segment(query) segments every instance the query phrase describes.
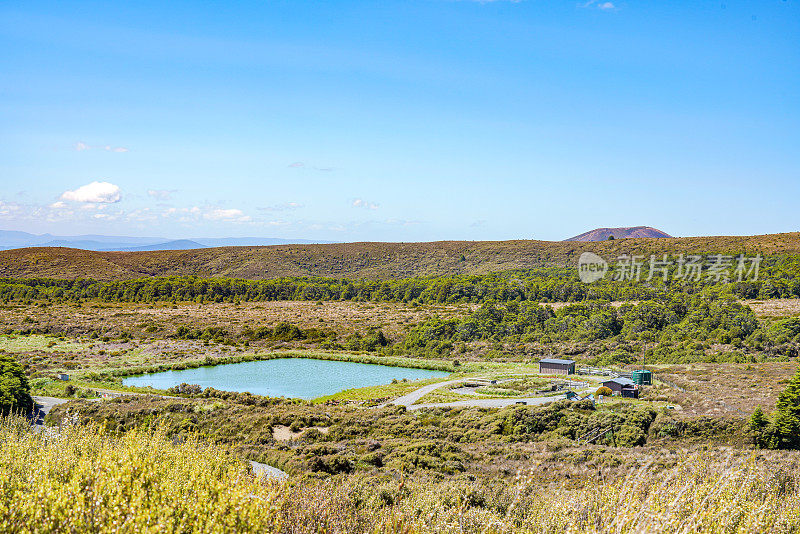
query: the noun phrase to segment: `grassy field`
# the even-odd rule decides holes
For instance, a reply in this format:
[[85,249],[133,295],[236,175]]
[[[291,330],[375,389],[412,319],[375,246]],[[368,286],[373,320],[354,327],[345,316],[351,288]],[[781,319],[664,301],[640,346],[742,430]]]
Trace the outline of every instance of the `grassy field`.
[[668,253],[775,253],[800,253],[800,232],[757,236],[701,237],[659,239],[624,239],[602,242],[501,241],[487,242],[448,241],[425,243],[357,243],[310,245],[283,245],[263,247],[230,247],[193,250],[141,252],[98,252],[58,248],[28,248],[0,252],[0,276],[15,278],[25,277],[90,278],[105,280],[174,275],[222,276],[252,279],[313,275],[334,277],[385,278],[482,273],[547,266],[575,265],[581,252],[592,251],[604,257],[616,257],[622,254],[647,256]]
[[372,329],[380,329],[392,340],[402,336],[414,325],[434,316],[445,318],[465,315],[475,307],[467,304],[410,306],[402,303],[278,301],[241,304],[219,303],[183,303],[179,306],[163,303],[158,305],[89,303],[79,307],[68,304],[53,304],[45,307],[19,304],[0,306],[0,319],[6,331],[43,330],[54,334],[75,337],[92,335],[115,338],[125,334],[140,340],[157,340],[172,336],[181,326],[202,329],[221,325],[235,339],[244,328],[274,327],[281,322],[288,322],[303,329],[328,329],[337,332],[342,339],[353,333],[365,334]]
[[363,403],[367,405],[385,402],[410,393],[423,386],[447,380],[447,378],[433,379],[407,381],[405,380],[394,382],[390,384],[350,389],[339,392],[331,395],[320,397],[314,400],[315,403],[344,402],[349,401]]
[[[20,362],[27,365],[37,393],[61,396],[66,385],[53,379],[61,371],[69,374],[75,387],[81,389],[102,388],[123,390],[119,378],[131,374],[277,357],[298,356],[415,367],[420,366],[457,372],[462,376],[472,376],[503,381],[523,375],[533,376],[538,373],[535,356],[519,361],[488,361],[461,359],[459,367],[454,366],[452,359],[442,360],[381,356],[340,351],[324,351],[299,345],[257,346],[206,344],[197,340],[181,340],[154,337],[127,341],[77,336],[14,335],[0,337],[0,350],[13,353]],[[656,376],[670,383],[660,382],[646,392],[646,398],[678,405],[691,415],[747,416],[758,405],[769,412],[779,392],[799,366],[793,361],[742,364],[726,363],[651,366]],[[406,394],[412,388],[408,383],[381,388],[350,391],[334,396],[331,400],[367,401]],[[425,402],[448,402],[471,397],[440,390],[425,397]],[[60,321],[70,330],[72,318]],[[215,311],[213,317],[223,313],[221,309]],[[233,310],[233,306],[218,305]]]
[[[757,405],[769,412],[799,365],[787,352],[770,354],[771,345],[748,346],[742,359],[722,359],[743,344],[718,332],[702,341],[702,360],[665,358],[658,361],[704,361],[708,363],[648,364],[656,379],[639,400],[610,398],[601,403],[565,401],[559,393],[545,406],[407,410],[385,403],[427,385],[454,378],[496,380],[492,385],[443,387],[424,396],[419,403],[534,396],[559,378],[538,376],[538,358],[546,356],[569,357],[584,365],[638,367],[638,352],[647,338],[648,306],[642,306],[642,324],[626,320],[634,333],[628,337],[523,338],[525,323],[512,313],[477,337],[441,337],[436,328],[452,328],[459,336],[472,326],[467,320],[445,326],[438,319],[480,317],[497,312],[490,306],[339,301],[124,304],[97,301],[28,303],[24,298],[0,305],[0,352],[14,355],[29,376],[33,394],[74,399],[50,412],[48,424],[67,424],[35,436],[10,419],[0,424],[0,532],[30,523],[44,531],[92,529],[113,520],[154,532],[182,524],[217,525],[216,529],[300,532],[554,532],[573,531],[654,532],[707,530],[717,532],[798,531],[798,455],[753,451],[754,435],[746,423]],[[254,250],[245,263],[242,249],[126,254],[42,250],[0,253],[0,258],[16,258],[18,272],[32,272],[51,260],[66,276],[82,267],[116,278],[206,269],[206,274],[264,277],[307,272],[380,277],[439,272],[479,272],[486,268],[570,263],[584,244],[492,243],[272,247]],[[161,397],[145,395],[96,400],[98,389],[163,394],[164,390],[122,388],[120,378],[134,374],[288,357],[314,358],[448,371],[449,378],[392,383],[348,390],[310,401],[269,398],[212,390]],[[790,250],[800,247],[799,234],[750,238],[711,238],[703,240],[625,240],[587,245],[605,254],[668,248]],[[785,350],[791,349],[794,322],[780,320],[800,315],[797,300],[747,300],[749,323],[786,328]],[[242,458],[271,464],[293,475],[285,485],[252,479]],[[664,351],[682,350],[712,329],[703,326],[660,348]],[[378,328],[386,338],[375,349],[347,341],[375,335]],[[274,335],[282,323],[303,329],[299,338]],[[170,494],[156,502],[146,497],[148,484]],[[585,437],[599,429],[606,433],[590,444]],[[419,351],[403,341],[425,339]],[[71,375],[69,383],[54,379],[61,371]],[[36,513],[27,500],[46,502]],[[56,463],[57,445],[69,449]],[[518,337],[500,337],[500,333],[516,329]],[[152,467],[166,463],[163,475]],[[591,378],[592,391],[601,379]]]
[[700,364],[652,367],[656,377],[670,383],[658,382],[646,392],[646,398],[666,401],[681,405],[687,414],[744,417],[748,417],[758,405],[765,411],[771,411],[779,393],[800,367],[797,361],[754,364]]
[[0,335],[0,350],[13,353],[18,353],[32,351],[38,351],[50,353],[57,352],[82,352],[90,348],[91,344],[86,342],[68,341],[64,338],[56,338],[52,336],[36,335],[19,336],[13,335]]
[[555,532],[795,532],[800,528],[799,459],[797,453],[743,454],[721,449],[698,454],[664,452],[612,476],[613,469],[594,471],[594,476],[553,483],[545,483],[539,474],[547,463],[530,464],[509,483],[486,477],[456,478],[368,474],[341,475],[324,479],[294,478],[286,482],[271,482],[251,476],[247,465],[222,447],[191,439],[176,441],[159,430],[130,431],[118,437],[108,436],[92,425],[68,424],[45,433],[32,433],[23,420],[0,420],[0,530],[5,532],[56,533],[66,532],[219,531],[299,533],[404,532],[463,532],[468,533]]

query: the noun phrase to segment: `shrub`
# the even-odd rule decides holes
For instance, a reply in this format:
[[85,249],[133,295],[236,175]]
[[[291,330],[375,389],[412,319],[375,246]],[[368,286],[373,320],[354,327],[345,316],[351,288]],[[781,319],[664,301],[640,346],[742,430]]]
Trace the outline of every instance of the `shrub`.
[[33,401],[30,395],[30,386],[23,369],[18,362],[9,355],[4,354],[0,354],[0,414],[5,415],[13,411],[20,411],[24,413],[29,413],[33,408]]
[[201,386],[194,384],[181,383],[168,389],[167,392],[171,394],[179,394],[192,396],[201,394],[202,390]]
[[756,437],[756,444],[764,448],[777,449],[800,449],[800,371],[798,371],[779,395],[771,422],[767,428],[765,419],[759,408],[754,412],[750,422],[751,429]]
[[613,395],[613,391],[609,388],[605,386],[601,386],[601,387],[597,389],[596,394],[598,396],[602,395],[603,396],[611,396]]
[[645,444],[646,436],[642,429],[631,424],[624,424],[616,434],[615,438],[618,446],[628,447],[639,446]]

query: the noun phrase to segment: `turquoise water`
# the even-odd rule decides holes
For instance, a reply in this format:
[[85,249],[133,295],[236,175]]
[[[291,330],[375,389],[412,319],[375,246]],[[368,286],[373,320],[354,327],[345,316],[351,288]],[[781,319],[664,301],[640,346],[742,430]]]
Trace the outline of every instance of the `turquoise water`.
[[167,389],[180,383],[197,384],[204,388],[209,387],[225,391],[248,392],[258,395],[277,397],[281,396],[308,399],[332,394],[346,389],[386,384],[395,379],[405,379],[413,380],[449,376],[447,372],[359,363],[301,358],[283,358],[277,359],[228,364],[175,371],[168,371],[129,377],[123,380],[123,385],[139,387],[150,386],[159,389]]

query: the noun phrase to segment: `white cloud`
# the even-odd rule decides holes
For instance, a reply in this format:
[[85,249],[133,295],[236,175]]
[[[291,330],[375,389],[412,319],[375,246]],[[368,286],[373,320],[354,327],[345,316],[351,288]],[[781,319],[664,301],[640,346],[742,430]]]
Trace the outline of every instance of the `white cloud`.
[[599,2],[598,4],[598,0],[589,0],[579,6],[585,8],[595,7],[598,9],[606,11],[614,10],[616,7],[611,1]]
[[67,208],[67,204],[65,202],[61,201],[57,201],[57,202],[52,203],[49,207],[53,209],[63,209]]
[[215,221],[238,222],[247,222],[252,219],[248,216],[244,215],[243,210],[235,209],[209,208],[203,215],[204,219]]
[[124,147],[113,147],[109,145],[92,146],[82,142],[75,143],[74,148],[77,151],[84,151],[97,149],[98,150],[102,150],[110,152],[121,153],[125,153],[129,152],[129,149]]
[[8,203],[0,200],[0,218],[15,218],[19,213],[22,207],[16,203]]
[[121,190],[117,185],[106,182],[95,181],[80,187],[73,191],[65,191],[61,196],[61,200],[85,203],[115,203],[121,201]]
[[375,210],[378,208],[378,204],[369,202],[360,198],[358,198],[352,201],[351,207],[362,208],[373,210]]
[[298,168],[303,167],[306,165],[302,162],[294,162],[289,165],[288,166],[288,167],[293,168]]
[[304,205],[297,202],[288,202],[269,206],[256,208],[262,211],[273,212],[290,211],[299,209],[304,207]]

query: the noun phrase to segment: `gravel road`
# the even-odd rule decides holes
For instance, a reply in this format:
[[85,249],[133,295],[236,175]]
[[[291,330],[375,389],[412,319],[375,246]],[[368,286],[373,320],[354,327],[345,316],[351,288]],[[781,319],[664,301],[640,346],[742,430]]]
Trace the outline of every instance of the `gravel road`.
[[253,461],[248,461],[252,467],[253,473],[257,476],[264,476],[268,478],[272,478],[283,479],[288,478],[288,474],[279,469],[269,465]]
[[407,410],[415,410],[427,408],[449,408],[470,407],[493,408],[500,408],[517,404],[524,403],[527,405],[540,405],[555,401],[564,399],[564,393],[545,397],[521,398],[501,398],[479,399],[473,399],[443,403],[415,404],[407,406]]
[[33,399],[35,403],[33,418],[34,424],[38,426],[43,426],[45,416],[56,406],[68,402],[69,399],[65,399],[49,397],[34,396]]

